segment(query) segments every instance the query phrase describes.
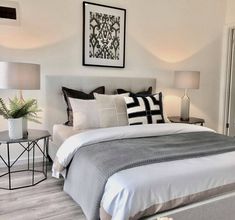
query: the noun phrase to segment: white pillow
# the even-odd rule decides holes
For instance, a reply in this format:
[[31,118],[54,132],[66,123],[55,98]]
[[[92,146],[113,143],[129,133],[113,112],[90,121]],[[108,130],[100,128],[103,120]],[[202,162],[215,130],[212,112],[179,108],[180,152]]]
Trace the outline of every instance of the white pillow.
[[126,93],[118,95],[106,95],[94,93],[94,95],[97,101],[97,104],[99,113],[100,127],[107,128],[105,127],[110,127],[123,126],[128,125],[126,106],[124,98],[125,97],[129,96],[129,93]]
[[73,128],[76,129],[83,130],[81,129],[99,128],[100,126],[100,124],[98,114],[97,104],[96,100],[86,100],[71,98],[69,98],[70,103],[71,103],[73,114]]

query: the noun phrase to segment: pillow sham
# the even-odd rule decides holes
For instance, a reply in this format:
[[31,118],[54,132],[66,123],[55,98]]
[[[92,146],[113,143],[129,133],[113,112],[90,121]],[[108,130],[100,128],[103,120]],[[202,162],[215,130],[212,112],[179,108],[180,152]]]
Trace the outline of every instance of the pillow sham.
[[105,88],[106,87],[102,86],[95,89],[88,94],[78,90],[71,89],[66,87],[62,87],[63,96],[67,106],[67,113],[68,121],[63,124],[70,126],[73,126],[73,117],[72,108],[70,103],[69,98],[83,99],[84,100],[94,99],[94,93],[104,94],[105,92]]
[[129,96],[142,96],[151,95],[152,93],[152,87],[149,87],[146,91],[142,91],[135,93],[128,91],[127,91],[123,89],[117,89],[117,93],[119,94],[128,93],[131,95]]
[[97,105],[97,101],[95,100],[86,100],[71,98],[69,98],[69,101],[71,105],[73,113],[73,129],[76,130],[88,129],[95,128],[100,128],[99,117],[97,117],[98,113]]
[[162,93],[159,93],[154,95],[143,97],[124,97],[125,103],[126,103],[128,120],[129,125],[151,124],[161,123],[165,123],[164,119],[162,101]]
[[127,93],[119,95],[103,95],[95,93],[95,97],[97,101],[97,104],[99,113],[100,127],[104,128],[109,127],[123,126],[128,125],[128,121],[127,117],[126,106],[124,99],[124,97],[130,96],[129,95],[129,93]]

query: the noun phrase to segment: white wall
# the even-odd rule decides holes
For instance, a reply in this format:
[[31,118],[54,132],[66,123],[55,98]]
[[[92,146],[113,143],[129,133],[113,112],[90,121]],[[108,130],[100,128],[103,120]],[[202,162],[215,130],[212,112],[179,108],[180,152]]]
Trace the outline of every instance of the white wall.
[[227,5],[226,18],[226,22],[227,24],[231,23],[235,23],[235,12],[234,14],[235,10],[235,1],[233,0],[227,0]]
[[[191,115],[205,118],[207,127],[218,129],[218,114],[221,48],[222,30],[224,23],[226,7],[226,2],[222,0],[150,0],[146,1],[140,0],[99,0],[95,2],[121,7],[127,9],[126,67],[125,69],[120,69],[85,67],[81,65],[82,61],[82,0],[19,0],[21,16],[21,26],[0,26],[0,60],[30,62],[41,63],[43,77],[48,74],[54,74],[99,75],[127,77],[149,76],[158,78],[158,90],[163,90],[166,95],[166,106],[169,115],[179,115],[179,102],[182,91],[172,89],[173,75],[173,70],[201,70],[201,82],[199,90],[190,91],[191,104]],[[25,92],[26,96],[32,96],[38,98],[42,107],[44,107],[44,98],[41,90],[30,93]],[[0,96],[8,96],[15,93],[8,91],[0,91]],[[7,124],[4,120],[0,120],[0,129],[5,129]],[[33,124],[31,126],[41,127]]]

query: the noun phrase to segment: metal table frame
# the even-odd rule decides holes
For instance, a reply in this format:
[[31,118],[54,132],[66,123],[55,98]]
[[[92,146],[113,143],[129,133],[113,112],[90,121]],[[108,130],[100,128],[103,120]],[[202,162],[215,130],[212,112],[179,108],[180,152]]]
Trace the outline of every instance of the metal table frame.
[[[48,150],[49,140],[50,134],[49,133],[45,135],[31,140],[25,138],[18,140],[14,140],[0,141],[0,147],[2,146],[1,145],[5,144],[7,148],[7,159],[4,159],[0,154],[0,158],[6,166],[8,171],[0,176],[0,178],[4,176],[8,175],[8,188],[0,186],[0,189],[10,190],[21,189],[19,188],[24,188],[36,185],[41,182],[47,179],[47,172]],[[28,171],[32,172],[32,179],[31,184],[25,185],[24,186],[12,187],[12,177],[11,177],[13,173],[25,172]],[[27,165],[27,169],[22,169],[14,171],[12,171],[12,169],[14,165],[20,158],[26,151],[28,155],[27,159],[28,161]],[[22,147],[22,151],[16,159],[12,162],[11,163],[10,154],[10,145],[13,144],[18,144]],[[39,170],[35,169],[35,148],[39,149],[42,154],[43,158],[42,159],[42,170]],[[44,177],[36,182],[35,181],[35,173],[42,173]],[[32,168],[30,168],[30,152],[33,151],[32,160]],[[43,147],[41,148],[38,143],[41,140],[43,140]],[[23,143],[27,143],[25,147]],[[36,132],[38,132],[35,130],[30,130]]]

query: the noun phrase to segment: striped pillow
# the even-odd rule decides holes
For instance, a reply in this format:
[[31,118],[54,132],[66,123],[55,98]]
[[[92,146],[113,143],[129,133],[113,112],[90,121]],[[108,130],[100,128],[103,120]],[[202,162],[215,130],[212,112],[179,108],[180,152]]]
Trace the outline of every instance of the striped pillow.
[[161,123],[165,123],[164,118],[163,112],[162,97],[162,93],[157,94],[144,97],[124,97],[127,109],[127,113],[129,125],[151,124]]

